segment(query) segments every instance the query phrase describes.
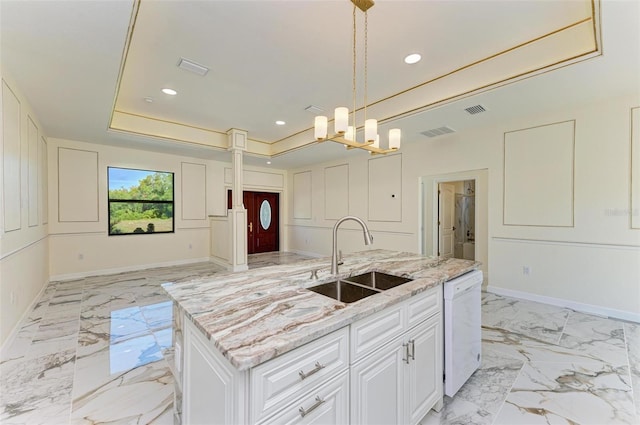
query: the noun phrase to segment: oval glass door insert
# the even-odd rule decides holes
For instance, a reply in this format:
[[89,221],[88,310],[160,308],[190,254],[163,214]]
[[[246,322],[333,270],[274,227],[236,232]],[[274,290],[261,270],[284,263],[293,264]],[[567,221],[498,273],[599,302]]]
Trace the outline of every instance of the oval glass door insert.
[[260,222],[261,226],[264,230],[268,229],[271,223],[271,207],[268,201],[267,200],[263,200],[260,207]]

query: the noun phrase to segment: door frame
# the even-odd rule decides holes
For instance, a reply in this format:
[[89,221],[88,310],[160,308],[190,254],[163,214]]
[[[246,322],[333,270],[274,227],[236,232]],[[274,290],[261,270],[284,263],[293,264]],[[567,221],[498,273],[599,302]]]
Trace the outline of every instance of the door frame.
[[[278,233],[279,243],[279,247],[278,251],[272,251],[275,252],[286,252],[288,245],[285,238],[284,219],[285,212],[284,207],[284,190],[280,190],[271,188],[266,188],[254,186],[245,186],[243,188],[243,192],[256,192],[273,193],[278,194],[278,204],[279,210],[278,225],[279,229]],[[225,203],[227,203],[228,196],[228,192],[232,190],[232,186],[228,184],[224,186],[225,194]]]
[[480,267],[484,274],[485,286],[488,282],[489,258],[488,242],[489,236],[489,214],[488,210],[489,190],[489,175],[488,168],[423,176],[419,178],[420,188],[418,235],[419,252],[426,256],[437,256],[438,236],[437,222],[438,212],[438,183],[443,183],[466,180],[475,180],[476,193],[475,218],[474,227],[476,231],[475,235],[476,251],[476,261],[483,263]]

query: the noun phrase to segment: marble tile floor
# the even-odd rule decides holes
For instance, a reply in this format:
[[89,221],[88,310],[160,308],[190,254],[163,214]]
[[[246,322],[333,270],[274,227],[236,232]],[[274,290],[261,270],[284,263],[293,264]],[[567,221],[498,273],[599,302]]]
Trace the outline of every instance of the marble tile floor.
[[[11,345],[3,350],[0,360],[0,424],[173,424],[173,382],[168,360],[171,356],[171,304],[161,287],[161,283],[215,274],[222,270],[209,262],[182,266],[153,269],[50,283]],[[421,424],[640,424],[640,325],[596,317],[552,306],[485,293],[483,297],[483,361],[481,367],[453,398],[446,398],[442,412],[429,414]],[[249,262],[251,268],[300,260],[305,257],[285,253],[251,255]]]

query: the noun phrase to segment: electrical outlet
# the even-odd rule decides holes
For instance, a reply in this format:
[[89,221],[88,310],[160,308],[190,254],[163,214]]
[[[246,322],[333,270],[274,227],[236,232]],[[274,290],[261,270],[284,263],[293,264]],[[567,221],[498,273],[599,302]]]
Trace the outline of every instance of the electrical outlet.
[[190,242],[188,246],[189,250],[193,249],[192,248],[192,244]]
[[10,293],[10,303],[13,305],[17,304],[16,303],[16,296],[14,292],[12,290]]
[[84,258],[84,254],[80,253],[79,255],[78,253],[78,260],[83,260]]
[[528,276],[531,274],[531,270],[530,266],[523,266],[522,269],[523,275]]

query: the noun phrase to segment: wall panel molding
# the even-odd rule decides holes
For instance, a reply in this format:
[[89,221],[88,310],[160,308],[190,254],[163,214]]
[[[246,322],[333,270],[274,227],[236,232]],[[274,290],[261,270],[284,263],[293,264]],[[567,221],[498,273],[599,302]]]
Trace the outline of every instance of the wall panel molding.
[[40,139],[38,155],[38,167],[40,175],[39,182],[39,199],[41,223],[44,225],[48,224],[48,151],[48,146],[45,138],[41,137]]
[[29,227],[36,227],[39,223],[39,174],[40,172],[38,160],[39,142],[38,128],[29,114],[27,114],[27,133],[28,155],[28,223]]
[[368,221],[393,222],[402,222],[402,154],[398,154],[368,159]]
[[181,216],[182,220],[207,220],[206,207],[206,196],[207,192],[206,187],[206,165],[194,163],[182,162],[181,165]]
[[305,171],[293,174],[293,190],[292,194],[293,202],[293,219],[312,219],[312,171]]
[[575,120],[571,120],[507,132],[504,133],[503,214],[503,225],[553,227],[574,227],[574,219]]
[[2,79],[2,104],[3,126],[3,205],[4,220],[2,224],[4,233],[18,230],[22,228],[21,215],[21,106],[19,99],[8,85]]
[[630,156],[631,166],[631,183],[630,206],[630,227],[633,229],[640,229],[640,107],[635,107],[631,109],[631,152]]
[[349,214],[349,164],[342,164],[340,165],[324,167],[324,219],[338,219]]
[[98,152],[62,147],[58,147],[58,222],[99,222]]

